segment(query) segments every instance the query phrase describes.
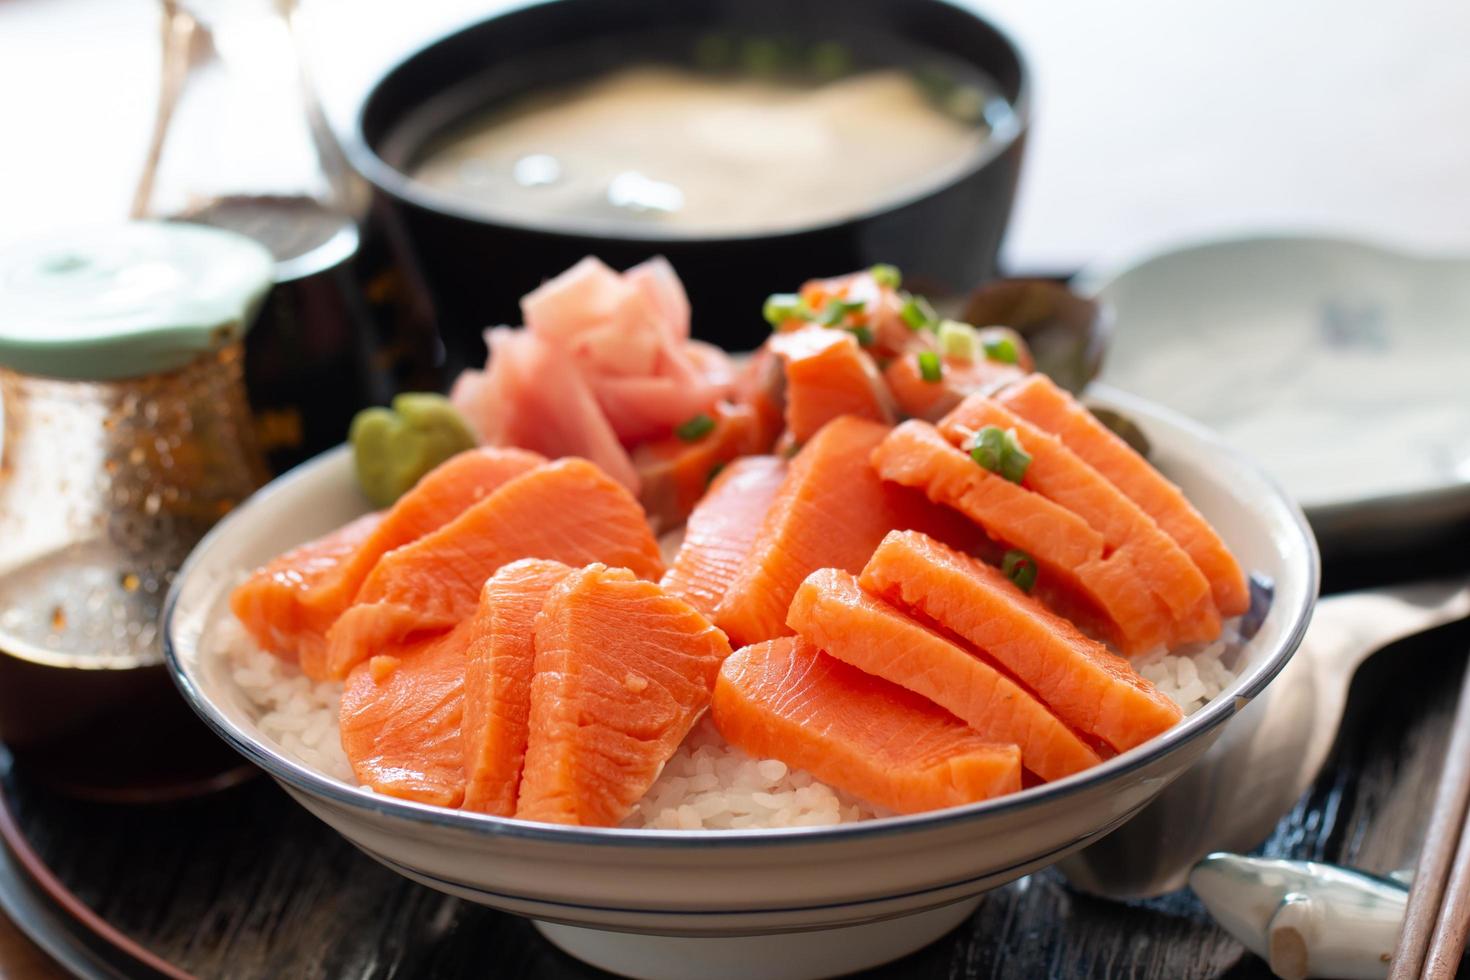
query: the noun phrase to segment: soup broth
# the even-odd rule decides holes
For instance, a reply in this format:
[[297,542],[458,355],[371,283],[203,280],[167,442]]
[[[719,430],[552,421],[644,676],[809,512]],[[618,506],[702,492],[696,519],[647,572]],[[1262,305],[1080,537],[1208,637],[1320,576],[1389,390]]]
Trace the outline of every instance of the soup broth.
[[775,77],[703,72],[681,67],[646,65],[609,72],[584,83],[514,100],[459,124],[420,153],[410,172],[420,184],[488,216],[522,223],[615,232],[699,236],[755,234],[840,221],[944,183],[971,163],[994,135],[1011,126],[1010,108],[991,86],[969,82],[947,84],[939,94],[917,75],[895,68],[874,68],[816,85]]

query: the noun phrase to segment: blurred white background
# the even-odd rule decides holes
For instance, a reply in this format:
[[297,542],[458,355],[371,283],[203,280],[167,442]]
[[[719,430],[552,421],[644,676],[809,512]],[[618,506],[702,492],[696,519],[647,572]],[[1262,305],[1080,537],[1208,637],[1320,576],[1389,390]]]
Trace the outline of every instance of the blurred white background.
[[[1012,32],[1029,54],[1036,83],[1035,125],[1019,207],[1004,254],[1010,271],[1057,272],[1173,240],[1231,230],[1332,230],[1427,251],[1470,251],[1470,4],[1459,0],[1292,0],[1109,0],[986,0],[976,3]],[[149,0],[0,0],[0,242],[62,226],[125,215],[150,129],[156,95],[158,10]],[[309,53],[331,117],[345,127],[364,84],[394,55],[485,10],[504,5],[500,0],[304,0]]]

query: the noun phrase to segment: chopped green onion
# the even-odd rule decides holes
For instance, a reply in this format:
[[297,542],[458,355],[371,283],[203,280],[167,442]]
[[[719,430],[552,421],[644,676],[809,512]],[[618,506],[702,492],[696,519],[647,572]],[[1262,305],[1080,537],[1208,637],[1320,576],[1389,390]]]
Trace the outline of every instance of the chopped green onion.
[[715,428],[715,421],[708,415],[700,412],[675,428],[675,433],[680,440],[687,442],[696,441],[706,435]]
[[865,347],[871,347],[874,342],[874,336],[870,328],[863,325],[859,325],[848,329],[856,338],[860,346]]
[[901,311],[901,317],[909,328],[915,331],[932,328],[938,319],[938,315],[926,299],[921,296],[910,295],[906,298]]
[[1002,430],[996,426],[985,426],[975,435],[970,453],[973,460],[982,467],[1014,483],[1021,483],[1033,458],[1021,446],[1014,429]]
[[1034,559],[1024,551],[1012,549],[1006,552],[1002,562],[1002,572],[1006,577],[1024,592],[1030,593],[1036,584],[1037,574],[1037,567]]
[[779,293],[768,296],[763,307],[763,317],[774,328],[779,327],[790,319],[807,318],[806,306],[797,294]]
[[868,272],[877,285],[884,288],[897,289],[901,286],[902,278],[900,270],[894,265],[886,263],[880,263],[872,266]]
[[986,357],[991,360],[1009,364],[1017,364],[1019,360],[1019,354],[1016,344],[1011,338],[1002,337],[992,340],[984,340],[983,347]]
[[822,324],[834,327],[847,318],[849,314],[863,311],[867,302],[863,300],[846,301],[835,297],[823,307],[819,319]]
[[788,459],[794,458],[799,452],[802,445],[793,439],[782,451],[783,456]]
[[943,372],[943,367],[938,354],[931,351],[923,351],[918,354],[918,365],[922,379],[926,382],[937,383],[942,380]]
[[939,350],[944,357],[965,362],[974,362],[979,347],[978,332],[969,324],[947,318],[940,323],[937,334]]

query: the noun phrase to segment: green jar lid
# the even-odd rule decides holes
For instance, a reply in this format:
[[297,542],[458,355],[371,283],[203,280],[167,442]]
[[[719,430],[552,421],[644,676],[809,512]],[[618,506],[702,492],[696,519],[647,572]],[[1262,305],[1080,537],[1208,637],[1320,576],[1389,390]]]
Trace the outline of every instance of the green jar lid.
[[203,353],[243,337],[274,280],[274,262],[267,250],[248,237],[213,228],[176,222],[130,222],[77,230],[0,249],[0,365],[22,373],[75,380],[105,380],[136,377],[180,369]]

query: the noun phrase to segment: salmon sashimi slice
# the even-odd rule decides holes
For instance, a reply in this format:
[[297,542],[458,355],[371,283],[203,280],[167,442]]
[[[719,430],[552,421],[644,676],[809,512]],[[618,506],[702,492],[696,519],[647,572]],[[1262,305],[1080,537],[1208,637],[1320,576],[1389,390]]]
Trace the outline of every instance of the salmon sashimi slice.
[[678,554],[660,582],[666,591],[685,600],[706,616],[712,615],[752,549],[765,516],[777,494],[787,471],[786,461],[774,456],[746,456],[732,462],[716,479],[689,518]]
[[910,352],[893,359],[884,370],[884,379],[900,410],[906,416],[937,422],[969,395],[992,391],[1023,376],[1024,372],[1017,365],[981,358],[965,362],[946,357],[942,362],[940,377],[935,381],[925,380],[919,361],[919,352]]
[[692,606],[628,571],[595,564],[570,574],[552,590],[534,624],[535,668],[531,697],[530,734],[516,811],[517,818],[586,826],[612,826],[621,821],[651,786],[666,762],[707,708],[719,666],[731,652],[726,637]]
[[1028,554],[1037,565],[1037,593],[1066,615],[1102,635],[1128,655],[1141,654],[1169,644],[1175,625],[1167,609],[1143,586],[1131,563],[1109,561],[1104,537],[1079,516],[1052,501],[978,465],[967,453],[951,445],[933,425],[915,419],[896,427],[872,454],[873,466],[884,479],[923,490],[932,501],[952,507],[980,525],[994,539]]
[[848,331],[812,326],[773,335],[769,342],[770,347],[783,361],[785,372],[785,419],[788,431],[798,446],[802,445],[827,423],[840,416],[851,415],[891,424],[894,418],[891,398],[873,360],[860,346],[856,337]]
[[821,569],[809,576],[793,599],[787,621],[800,637],[828,654],[867,673],[888,680],[945,708],[987,740],[1018,745],[1023,766],[1045,780],[1059,779],[1100,763],[1100,756],[1035,697],[986,658],[861,589],[856,576],[837,569]]
[[[696,434],[671,436],[667,439],[641,444],[632,456],[640,478],[639,499],[655,526],[661,529],[676,527],[683,523],[710,487],[713,479],[734,459],[770,448],[761,444],[761,426],[754,406],[720,403],[704,416],[709,422],[708,431]],[[696,416],[688,424],[704,421]]]
[[529,722],[534,661],[534,624],[548,593],[574,570],[561,562],[539,559],[523,559],[501,567],[486,583],[470,628],[465,658],[464,705],[462,728],[465,787],[463,809],[513,817],[529,735]]
[[978,431],[988,426],[1014,430],[1031,459],[1021,485],[1072,511],[1102,535],[1109,563],[1130,563],[1138,575],[1138,584],[1150,590],[1169,612],[1176,625],[1170,645],[1215,640],[1222,630],[1209,582],[1181,547],[1129,498],[1058,439],[1027,422],[989,398],[972,395],[942,421],[939,428],[952,444],[967,450]]
[[413,488],[385,512],[373,531],[339,562],[314,579],[311,586],[292,590],[292,598],[301,605],[287,617],[296,626],[293,646],[303,671],[314,680],[326,679],[326,634],[339,615],[350,605],[359,588],[382,555],[437,529],[509,480],[547,462],[541,455],[516,448],[484,447],[457,454],[421,478]]
[[231,592],[230,609],[260,647],[286,660],[304,664],[318,662],[325,657],[325,630],[319,630],[305,599],[317,589],[330,587],[342,568],[374,533],[384,519],[384,513],[369,513],[318,539],[308,542],[281,555],[256,571]]
[[379,648],[419,634],[446,631],[472,615],[486,579],[504,564],[526,557],[554,559],[577,567],[592,561],[615,562],[646,578],[657,578],[663,571],[659,548],[639,505],[628,490],[586,459],[565,458],[538,468],[512,480],[438,530],[383,557],[363,584],[355,604],[343,613],[329,633],[328,670],[339,677]]
[[982,801],[1021,789],[1021,753],[1017,746],[990,742],[929,700],[831,657],[803,639],[784,637],[741,648],[726,661],[717,680],[711,710],[717,728],[729,742],[757,758],[774,758],[870,802],[904,814]]
[[1229,618],[1244,613],[1250,604],[1246,579],[1238,563],[1214,529],[1175,486],[1075,400],[1043,375],[1032,375],[1001,392],[997,399],[1014,413],[1053,434],[1130,498],[1185,550],[1210,583],[1219,615]]
[[461,729],[464,703],[465,654],[470,632],[469,621],[447,634],[402,645],[359,664],[348,676],[340,707],[339,723],[342,744],[359,783],[388,796],[452,808],[460,806],[465,786]]
[[1181,709],[1134,671],[1126,660],[1114,654],[1012,584],[999,570],[918,533],[894,532],[882,542],[859,578],[863,589],[916,610],[993,658],[1038,696],[1063,722],[1083,733],[1092,735],[1123,752],[1168,729],[1182,718]]
[[790,633],[784,622],[791,598],[807,575],[819,568],[834,567],[857,573],[886,533],[895,528],[922,530],[946,541],[964,545],[979,535],[967,520],[926,500],[922,493],[881,481],[868,463],[869,456],[890,431],[884,424],[845,415],[826,425],[792,460],[785,479],[761,524],[753,546],[715,610],[714,620],[737,646]]

